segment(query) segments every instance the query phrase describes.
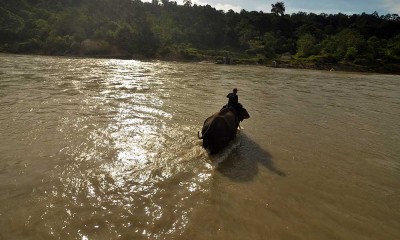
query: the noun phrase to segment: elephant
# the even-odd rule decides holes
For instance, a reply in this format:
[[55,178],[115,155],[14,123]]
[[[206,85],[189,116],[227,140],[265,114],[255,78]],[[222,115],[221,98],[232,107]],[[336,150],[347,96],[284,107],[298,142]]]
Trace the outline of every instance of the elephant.
[[229,142],[236,137],[237,129],[239,127],[239,123],[245,119],[251,118],[246,109],[242,107],[237,109],[230,107],[224,107],[218,112],[212,115],[206,119],[203,125],[202,132],[202,136],[198,131],[198,138],[203,140],[203,146],[210,154],[214,154],[218,152],[228,145]]

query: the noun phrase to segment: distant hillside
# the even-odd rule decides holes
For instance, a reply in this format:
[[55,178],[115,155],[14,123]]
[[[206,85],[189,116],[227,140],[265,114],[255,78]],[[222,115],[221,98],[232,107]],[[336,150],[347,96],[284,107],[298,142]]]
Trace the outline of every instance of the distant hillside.
[[385,72],[397,71],[395,65],[400,64],[400,17],[396,14],[380,16],[376,13],[359,15],[298,13],[289,15],[275,6],[264,11],[272,13],[240,11],[240,13],[219,11],[209,5],[203,6],[194,5],[189,1],[185,1],[185,6],[166,0],[144,3],[138,0],[2,0],[0,4],[0,52],[16,53],[133,58],[150,58],[195,61],[209,60],[222,62],[224,57],[229,57],[236,63],[249,63],[270,64],[296,66],[350,65]]

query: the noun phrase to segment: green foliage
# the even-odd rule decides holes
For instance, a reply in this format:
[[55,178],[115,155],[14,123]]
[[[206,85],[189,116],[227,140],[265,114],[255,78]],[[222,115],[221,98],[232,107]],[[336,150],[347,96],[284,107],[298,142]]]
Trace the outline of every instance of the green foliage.
[[190,0],[185,0],[183,1],[184,5],[184,6],[189,7],[193,6],[192,5],[192,1]]
[[385,40],[381,40],[376,37],[377,36],[371,36],[367,41],[367,52],[370,59],[370,60],[379,59],[383,58],[385,54],[385,48],[384,48],[386,45],[387,44]]
[[89,28],[89,22],[87,16],[77,9],[75,8],[69,8],[56,15],[54,26],[54,30],[57,35],[62,36],[69,35],[73,36],[78,40],[84,40],[87,35],[86,28]]
[[44,44],[44,48],[46,49],[46,53],[53,54],[63,55],[67,53],[71,46],[74,41],[74,37],[69,35],[64,36],[52,35],[50,36],[49,36]]
[[119,26],[115,33],[115,38],[114,40],[116,45],[122,50],[128,52],[132,52],[135,48],[136,47],[134,44],[135,33],[132,27],[127,24],[123,24],[122,26]]
[[24,27],[24,22],[22,18],[8,10],[3,8],[4,7],[0,7],[0,42],[5,42],[8,40],[10,40],[18,37],[18,35]]
[[277,43],[278,42],[276,38],[274,33],[270,32],[268,32],[264,34],[264,49],[265,55],[267,58],[271,58],[275,56],[276,53]]
[[366,48],[366,43],[363,37],[360,33],[355,30],[350,29],[346,29],[324,40],[322,44],[323,46],[323,53],[330,54],[334,56],[338,59],[345,59],[350,60],[346,58],[348,57],[354,59],[358,53],[363,52]]
[[277,15],[282,15],[280,16],[284,15],[285,9],[284,2],[278,2],[275,4],[271,4],[272,7],[271,12],[272,13],[276,14]]
[[42,48],[44,43],[41,40],[34,38],[30,39],[28,39],[28,40],[19,44],[18,49],[19,51],[24,53],[28,53],[32,52],[35,53],[40,49]]
[[285,7],[283,1],[272,4],[271,13],[241,11],[237,13],[231,10],[226,12],[217,10],[209,5],[203,6],[195,4],[190,0],[185,0],[183,5],[179,5],[173,0],[154,0],[150,3],[137,0],[38,0],[33,1],[19,0],[0,1],[0,50],[10,52],[55,54],[108,55],[195,60],[221,59],[225,57],[235,58],[237,62],[263,62],[268,59],[296,56],[304,60],[317,62],[322,64],[343,61],[364,64],[370,64],[377,61],[398,63],[400,59],[400,18],[396,13],[380,16],[376,13],[359,15],[299,13],[285,14]]
[[47,21],[43,19],[36,19],[38,20],[34,20],[32,24],[32,29],[35,33],[31,35],[35,35],[43,40],[47,38],[51,30],[51,27]]
[[354,47],[349,47],[348,46],[347,51],[345,55],[345,60],[349,60],[351,61],[355,60],[356,57],[358,53],[358,50]]
[[297,55],[300,57],[308,57],[315,54],[317,52],[316,50],[315,43],[316,45],[316,40],[313,36],[309,34],[305,34],[298,39],[297,44]]
[[400,34],[399,34],[388,41],[386,53],[386,57],[390,59],[399,61],[400,59]]

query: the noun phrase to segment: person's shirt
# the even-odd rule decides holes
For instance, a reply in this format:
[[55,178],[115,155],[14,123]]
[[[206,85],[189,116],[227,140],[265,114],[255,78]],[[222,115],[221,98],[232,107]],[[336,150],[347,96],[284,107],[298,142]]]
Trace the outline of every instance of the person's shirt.
[[233,105],[237,105],[238,103],[238,95],[236,93],[232,92],[233,93],[229,93],[227,96],[228,99],[229,97],[228,104]]

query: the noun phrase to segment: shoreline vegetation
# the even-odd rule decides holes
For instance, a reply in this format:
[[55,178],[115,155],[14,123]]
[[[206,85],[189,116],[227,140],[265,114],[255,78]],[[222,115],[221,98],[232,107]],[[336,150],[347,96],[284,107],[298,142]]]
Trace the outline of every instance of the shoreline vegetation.
[[268,67],[309,69],[400,74],[400,17],[396,14],[379,15],[377,12],[348,15],[342,14],[317,14],[301,12],[285,15],[284,1],[271,5],[270,13],[241,10],[240,14],[231,10],[226,12],[217,10],[209,5],[203,6],[194,4],[189,0],[184,1],[184,5],[179,5],[175,2],[167,0],[147,2],[136,0],[4,0],[0,4],[0,52],[7,53],[61,56],[153,60],[231,64],[263,65]]
[[[219,56],[215,57],[209,56],[193,59],[189,59],[182,57],[171,57],[151,58],[143,56],[121,55],[89,55],[63,54],[51,55],[34,53],[36,54],[23,53],[27,55],[50,56],[86,58],[109,59],[131,60],[148,61],[159,61],[184,62],[204,64],[238,65],[259,65],[272,68],[301,69],[331,71],[356,72],[390,74],[400,75],[400,64],[378,64],[366,66],[349,63],[320,63],[313,61],[303,61],[295,59],[287,59],[281,60],[277,59],[273,59],[268,62],[260,62],[250,59],[231,59],[230,63],[226,63],[223,57]],[[9,52],[2,52],[6,54]]]

